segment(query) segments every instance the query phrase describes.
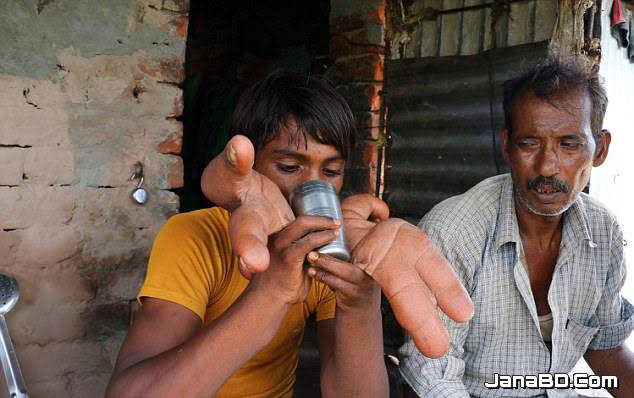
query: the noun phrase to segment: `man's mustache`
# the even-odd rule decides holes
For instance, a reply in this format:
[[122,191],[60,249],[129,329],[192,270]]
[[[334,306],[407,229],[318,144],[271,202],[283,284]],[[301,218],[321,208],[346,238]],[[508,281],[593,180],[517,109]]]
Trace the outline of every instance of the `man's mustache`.
[[569,188],[568,184],[564,181],[558,179],[553,176],[549,177],[539,176],[528,181],[528,189],[536,191],[539,186],[544,187],[549,186],[553,188],[558,191],[561,191],[565,193],[569,193]]

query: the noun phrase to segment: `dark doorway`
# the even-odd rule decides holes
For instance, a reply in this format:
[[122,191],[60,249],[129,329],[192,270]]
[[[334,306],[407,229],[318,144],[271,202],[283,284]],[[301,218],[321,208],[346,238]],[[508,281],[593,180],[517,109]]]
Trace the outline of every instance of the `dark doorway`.
[[184,163],[184,187],[178,191],[181,201],[181,212],[194,210],[210,206],[200,191],[199,181],[202,171],[207,163],[224,148],[230,134],[231,114],[240,95],[246,88],[275,69],[289,70],[301,73],[320,75],[329,67],[329,22],[330,0],[320,0],[308,2],[271,0],[255,1],[225,0],[216,1],[192,0],[186,54],[186,79],[184,85],[184,110],[183,115],[184,133],[182,155]]

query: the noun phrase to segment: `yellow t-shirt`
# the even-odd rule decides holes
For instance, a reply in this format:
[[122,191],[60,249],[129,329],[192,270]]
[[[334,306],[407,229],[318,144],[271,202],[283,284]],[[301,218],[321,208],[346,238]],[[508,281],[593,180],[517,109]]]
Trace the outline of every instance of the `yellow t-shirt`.
[[[221,208],[211,208],[177,215],[169,219],[156,238],[152,249],[145,281],[138,295],[139,300],[143,297],[158,298],[179,304],[191,310],[198,315],[206,326],[223,314],[239,297],[250,282],[239,273],[237,256],[233,255],[228,234],[229,213]],[[298,351],[303,335],[306,320],[314,311],[318,321],[335,317],[335,295],[326,285],[313,280],[306,300],[291,307],[272,341],[238,370],[223,386],[216,397],[291,397],[295,380],[295,372],[298,361]]]

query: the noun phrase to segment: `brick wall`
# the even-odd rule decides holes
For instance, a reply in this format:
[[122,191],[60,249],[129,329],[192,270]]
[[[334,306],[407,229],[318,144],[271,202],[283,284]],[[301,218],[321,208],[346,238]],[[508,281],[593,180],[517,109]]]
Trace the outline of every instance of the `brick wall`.
[[346,186],[344,190],[348,192],[374,192],[376,187],[379,153],[383,140],[381,132],[380,92],[383,86],[383,66],[385,50],[385,0],[331,0],[331,30],[330,53],[334,63],[328,72],[328,77],[333,80],[352,108],[358,123],[357,143],[346,173]]
[[[124,0],[113,2],[59,0],[5,1],[0,6],[0,91],[0,272],[16,276],[21,290],[20,300],[7,319],[31,397],[102,397],[120,343],[129,322],[134,296],[141,282],[152,240],[165,219],[178,210],[178,197],[169,190],[182,185],[182,163],[180,158],[181,124],[175,118],[181,114],[181,89],[187,21],[188,1],[165,0]],[[142,207],[132,204],[129,195],[135,184],[128,181],[134,162],[145,164],[145,182],[150,194],[150,202]]]

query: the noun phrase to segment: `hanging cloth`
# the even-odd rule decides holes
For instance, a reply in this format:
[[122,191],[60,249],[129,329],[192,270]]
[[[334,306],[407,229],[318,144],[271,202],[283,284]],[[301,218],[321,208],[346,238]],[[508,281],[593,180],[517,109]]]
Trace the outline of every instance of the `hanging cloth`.
[[629,48],[630,40],[630,26],[631,14],[629,10],[623,8],[620,0],[614,0],[612,6],[610,15],[611,29],[612,36],[616,39],[620,47]]

